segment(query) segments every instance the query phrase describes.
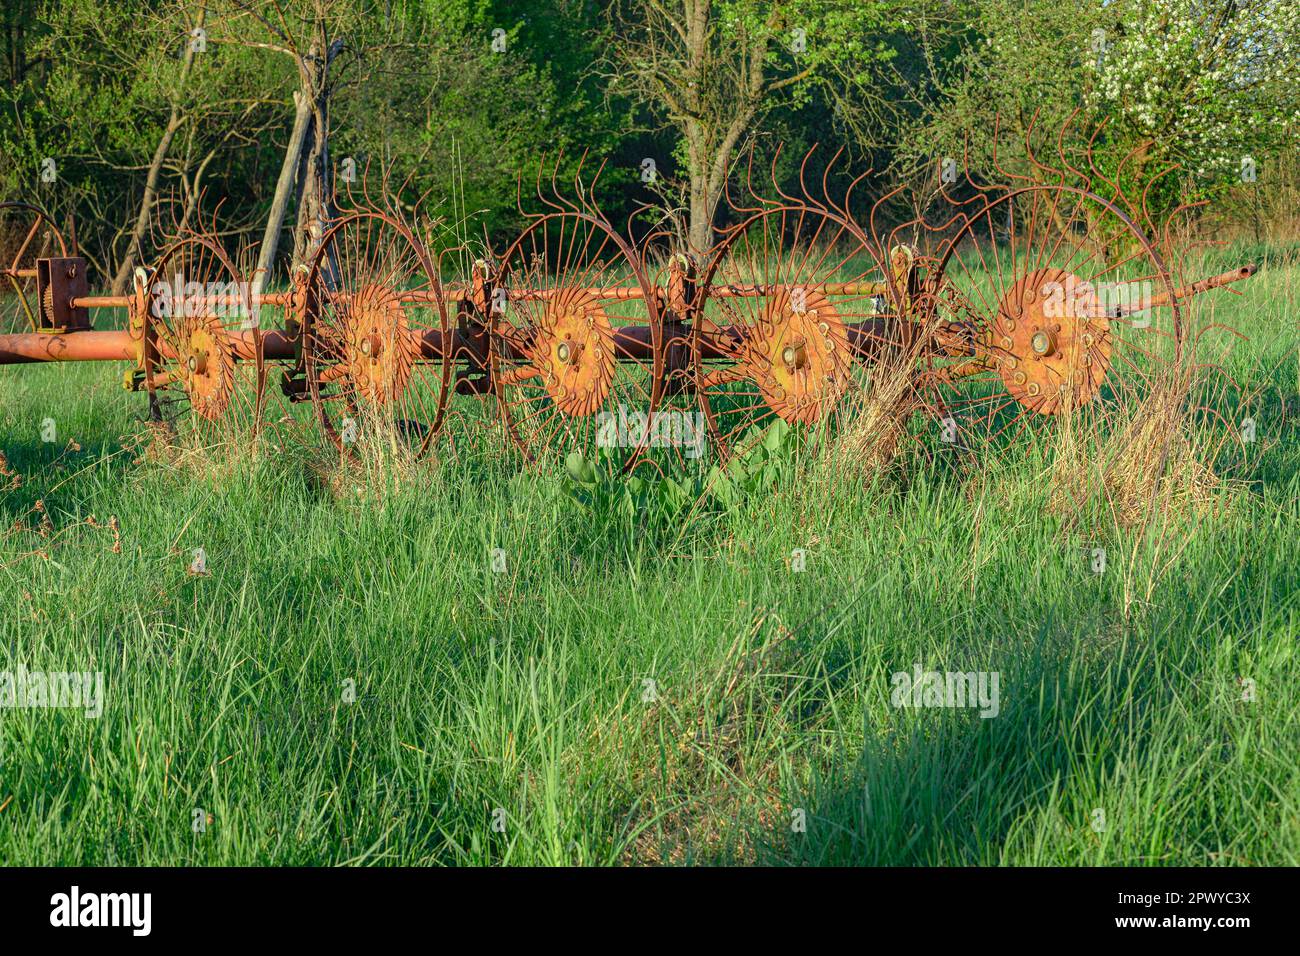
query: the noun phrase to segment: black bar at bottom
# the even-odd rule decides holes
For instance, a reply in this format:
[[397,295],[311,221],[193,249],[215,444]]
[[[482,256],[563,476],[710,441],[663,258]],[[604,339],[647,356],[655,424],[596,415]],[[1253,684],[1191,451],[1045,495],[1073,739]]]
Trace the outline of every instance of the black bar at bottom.
[[864,941],[905,938],[927,945],[949,941],[974,945],[1089,939],[1168,939],[1180,946],[1193,937],[1231,948],[1262,930],[1272,936],[1289,930],[1296,871],[1277,869],[980,869],[812,870],[630,869],[615,871],[303,869],[50,869],[0,869],[0,923],[8,943],[33,934],[133,942],[145,938],[169,941],[291,943],[298,947],[318,941],[331,948],[437,932],[430,943],[462,937],[493,944],[518,936],[539,941],[578,938],[620,946],[642,932],[665,941],[688,926],[694,940],[714,929],[727,940],[779,932],[812,939],[849,934]]

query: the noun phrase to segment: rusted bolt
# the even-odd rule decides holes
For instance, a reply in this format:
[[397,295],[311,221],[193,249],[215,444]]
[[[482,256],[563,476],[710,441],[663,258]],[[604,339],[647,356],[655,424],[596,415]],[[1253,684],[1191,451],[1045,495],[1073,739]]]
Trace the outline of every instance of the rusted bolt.
[[564,340],[557,344],[556,349],[556,356],[560,363],[568,365],[575,365],[582,350],[581,346],[575,344],[569,340]]

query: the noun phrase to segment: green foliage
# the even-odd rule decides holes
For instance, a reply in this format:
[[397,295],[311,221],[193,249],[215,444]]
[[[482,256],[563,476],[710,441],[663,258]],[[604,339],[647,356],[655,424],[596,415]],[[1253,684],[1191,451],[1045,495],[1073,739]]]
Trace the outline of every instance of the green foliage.
[[566,472],[572,483],[565,492],[598,521],[627,523],[638,522],[661,527],[684,513],[696,500],[696,490],[688,479],[666,474],[651,476],[621,474],[608,458],[603,457],[595,462],[589,461],[576,451],[568,456],[565,463]]
[[736,446],[745,450],[722,464],[713,464],[704,473],[674,472],[648,468],[633,474],[623,474],[609,455],[592,462],[575,452],[567,456],[564,468],[571,483],[565,491],[598,520],[636,521],[663,528],[689,514],[697,516],[713,512],[740,510],[793,472],[791,451],[796,437],[787,423],[777,418],[770,425],[756,426],[739,440]]
[[[145,174],[175,106],[183,118],[161,178],[161,194],[186,201],[199,189],[206,190],[206,210],[222,205],[221,226],[256,235],[269,207],[293,116],[297,71],[280,38],[248,11],[278,23],[273,3],[248,4],[69,0],[29,11],[41,28],[29,32],[24,55],[43,64],[14,77],[0,92],[0,199],[31,198],[51,207],[59,221],[75,212],[82,245],[103,282],[113,271],[139,207]],[[404,202],[432,196],[427,208],[450,223],[444,242],[480,237],[485,230],[500,241],[517,229],[517,176],[565,150],[559,173],[568,178],[584,148],[603,153],[615,145],[620,125],[587,71],[603,31],[596,3],[553,0],[538,3],[438,0],[381,6],[362,0],[329,4],[328,28],[345,46],[333,66],[331,112],[333,158],[351,157],[375,176],[387,169],[392,184],[407,183]],[[182,84],[182,48],[204,7],[208,45]],[[307,12],[285,2],[294,43],[310,43]],[[55,189],[37,183],[43,158],[55,157],[60,178]],[[492,51],[493,29],[506,30],[506,51]]]
[[1154,219],[1183,201],[1212,195],[1240,180],[1243,159],[1275,156],[1295,144],[1300,125],[1300,12],[1284,0],[1207,5],[1196,0],[1065,0],[966,0],[959,32],[965,36],[961,54],[940,68],[940,90],[923,124],[907,133],[899,158],[903,165],[921,169],[939,156],[967,156],[974,171],[999,179],[992,160],[1020,175],[1041,176],[1025,154],[1025,136],[1036,119],[1042,156],[1055,166],[1059,130],[1073,115],[1075,123],[1060,145],[1080,165],[1085,144],[1100,130],[1092,144],[1097,165],[1107,176],[1118,177],[1127,198],[1139,203],[1148,183],[1177,164],[1186,174],[1164,178],[1147,197]]
[[[198,16],[199,5],[71,0],[44,7],[41,32],[28,51],[45,65],[6,92],[11,102],[0,125],[0,148],[11,165],[0,169],[0,197],[33,199],[51,210],[60,221],[75,213],[80,243],[104,281],[124,251],[127,232],[138,212],[146,172],[172,115],[180,120],[160,185],[161,199],[183,204],[202,189],[211,192],[211,206],[224,197],[238,197],[226,208],[225,225],[234,229],[259,213],[256,200],[270,191],[265,175],[256,175],[259,146],[247,138],[275,121],[294,81],[288,60],[238,45],[210,42],[184,75],[183,55]],[[38,182],[39,166],[46,156],[55,160],[59,179],[52,186]],[[178,210],[158,209],[159,226],[181,215]],[[205,26],[214,37],[219,29],[210,11]]]
[[786,422],[775,417],[770,424],[756,426],[740,438],[736,447],[744,450],[733,456],[724,466],[714,466],[704,480],[704,488],[711,497],[726,507],[737,508],[749,499],[771,488],[783,476],[789,476],[792,466],[792,457],[789,453],[797,437]]
[[[480,239],[484,231],[497,240],[506,241],[522,222],[516,211],[520,175],[533,176],[545,157],[548,170],[558,160],[561,180],[569,180],[584,149],[603,156],[615,143],[619,124],[607,110],[587,69],[603,39],[596,4],[577,0],[545,0],[527,3],[487,0],[427,0],[408,9],[409,31],[419,42],[388,48],[364,59],[365,79],[339,104],[336,155],[357,154],[392,166],[397,182],[409,178],[407,197],[431,196],[430,210],[452,223],[444,240]],[[504,50],[492,48],[495,30],[503,31]]]
[[[809,103],[816,90],[834,90],[834,102],[846,111],[840,120],[866,134],[861,117],[849,114],[850,109],[878,111],[882,106],[882,64],[892,63],[898,53],[896,38],[915,27],[917,15],[929,4],[896,0],[871,3],[844,3],[837,0],[783,0],[774,4],[754,0],[721,0],[713,4],[722,37],[768,37],[765,56],[768,69],[778,78],[791,80],[787,104],[797,107]],[[774,97],[773,106],[781,101]]]
[[[1107,123],[1097,145],[1102,169],[1115,174],[1137,143],[1155,141],[1119,172],[1126,192],[1135,197],[1149,178],[1175,161],[1189,169],[1186,178],[1168,177],[1150,197],[1158,213],[1184,198],[1214,195],[1239,178],[1243,159],[1254,160],[1261,184],[1284,175],[1279,160],[1295,149],[1300,101],[1299,14],[1284,0],[1207,5],[1191,0],[939,0],[844,3],[837,0],[712,0],[714,67],[699,81],[711,88],[733,82],[753,51],[765,84],[746,134],[760,134],[765,159],[780,139],[789,145],[776,171],[783,185],[797,179],[796,157],[813,144],[846,141],[871,153],[871,165],[917,170],[941,155],[960,155],[966,140],[975,169],[989,172],[995,143],[1002,163],[1027,174],[1022,135],[1034,113],[1052,131],[1077,108],[1080,130]],[[406,185],[404,204],[428,196],[427,208],[446,222],[443,244],[489,236],[498,246],[518,232],[518,176],[530,182],[544,158],[559,161],[558,180],[569,184],[583,151],[608,167],[595,197],[617,223],[642,200],[660,198],[637,182],[637,166],[646,155],[660,159],[667,178],[681,182],[693,162],[683,133],[694,120],[669,108],[663,90],[635,82],[635,70],[618,56],[634,50],[649,7],[633,2],[620,20],[599,0],[335,0],[327,5],[329,31],[346,45],[335,67],[331,105],[332,154]],[[276,3],[116,0],[15,0],[5,6],[0,68],[0,199],[26,198],[50,207],[60,222],[75,213],[79,238],[100,285],[125,254],[152,157],[175,109],[182,120],[161,173],[161,196],[211,211],[218,206],[231,246],[261,234],[292,122],[298,74],[281,41],[253,12],[276,22]],[[182,82],[182,47],[202,10],[211,42]],[[311,3],[278,0],[298,41],[309,41]],[[57,187],[39,183],[40,163],[49,156],[58,162]],[[681,81],[685,67],[670,56],[658,73]],[[716,121],[724,126],[736,113],[724,96]],[[493,50],[494,30],[504,31],[505,49]],[[1001,137],[991,135],[995,113],[1002,118]],[[151,235],[144,258],[158,251]]]
[[[710,517],[710,534],[650,535],[576,516],[556,470],[491,468],[453,454],[420,480],[364,498],[329,493],[295,457],[164,465],[119,438],[137,431],[144,398],[121,391],[115,369],[75,362],[0,371],[0,445],[21,485],[0,481],[0,668],[103,670],[104,715],[90,720],[73,711],[0,709],[0,858],[13,865],[600,865],[674,863],[913,865],[1300,865],[1300,703],[1299,432],[1294,427],[1297,265],[1289,249],[1235,296],[1219,296],[1215,319],[1252,332],[1226,360],[1242,389],[1263,391],[1255,486],[1208,515],[1190,516],[1155,544],[1117,533],[1107,522],[1086,531],[1111,554],[1106,574],[1094,574],[1045,505],[1045,474],[1025,459],[990,460],[963,482],[924,465],[897,495],[842,488],[814,512],[788,482]],[[890,676],[916,666],[939,670],[1000,672],[1000,716],[893,707]],[[76,449],[41,443],[37,425],[51,413]],[[187,573],[196,547],[207,550],[207,576]],[[807,549],[805,573],[786,566],[793,547]],[[1219,251],[1223,269],[1259,249]],[[201,835],[189,826],[197,807],[213,818]],[[504,573],[489,565],[496,546],[509,558]],[[805,810],[805,831],[791,830],[793,810]],[[1091,828],[1095,808],[1105,809],[1105,832]],[[37,498],[52,525],[43,536]]]

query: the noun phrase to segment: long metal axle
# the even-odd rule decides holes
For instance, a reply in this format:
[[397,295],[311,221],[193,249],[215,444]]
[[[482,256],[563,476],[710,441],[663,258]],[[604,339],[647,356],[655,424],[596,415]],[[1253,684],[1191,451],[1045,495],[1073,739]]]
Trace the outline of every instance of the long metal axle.
[[[0,334],[0,365],[71,361],[139,361],[142,341],[127,330],[78,330],[65,332]],[[918,325],[883,316],[845,325],[849,343],[859,358],[870,358],[887,342],[905,346],[914,345]],[[805,286],[785,284],[719,286],[710,290],[710,296],[739,297],[772,297],[803,289],[810,294],[849,296],[877,296],[886,294],[886,283],[827,283]],[[254,361],[259,341],[264,361],[290,361],[296,358],[295,334],[279,330],[259,332],[251,329],[227,331],[236,360]],[[408,331],[421,361],[440,361],[450,348],[450,355],[474,354],[482,338],[459,330],[448,331],[446,343],[440,329]],[[1251,277],[1258,269],[1252,264],[1203,279],[1119,311],[1112,318],[1169,304],[1171,299],[1183,299]],[[617,356],[636,361],[652,360],[654,351],[652,327],[635,324],[614,328],[612,346]],[[291,307],[294,298],[290,292],[243,295],[220,294],[186,298],[186,306],[199,303],[214,309],[237,308],[251,302],[258,307]],[[733,356],[741,334],[739,329],[715,327],[710,322],[699,329],[698,339],[704,360],[724,360]],[[427,289],[396,293],[398,300],[406,304],[432,303],[440,297],[451,304],[467,300],[470,289],[450,288],[439,293]],[[80,296],[68,300],[73,308],[130,308],[130,296]],[[583,289],[595,300],[626,300],[644,297],[640,287],[622,286]],[[565,289],[509,291],[508,301],[547,300]],[[658,287],[655,294],[665,298],[668,290]],[[940,337],[930,334],[939,348]]]
[[[138,361],[142,342],[126,330],[90,330],[57,334],[31,333],[0,335],[0,366],[48,362]],[[254,361],[259,340],[264,361],[293,361],[296,356],[296,338],[283,331],[234,330],[227,333],[235,358],[241,361]],[[482,339],[458,330],[449,330],[445,337],[440,329],[407,331],[420,360],[435,361],[443,359],[449,343],[452,356],[472,353]],[[650,361],[654,355],[653,333],[648,325],[630,325],[613,329],[611,345],[616,355],[627,360]],[[889,333],[891,323],[883,318],[846,325],[849,342],[861,355],[869,355]],[[700,340],[705,360],[722,360],[732,356],[740,333],[731,329],[701,331]],[[176,358],[165,343],[158,343],[164,358]]]

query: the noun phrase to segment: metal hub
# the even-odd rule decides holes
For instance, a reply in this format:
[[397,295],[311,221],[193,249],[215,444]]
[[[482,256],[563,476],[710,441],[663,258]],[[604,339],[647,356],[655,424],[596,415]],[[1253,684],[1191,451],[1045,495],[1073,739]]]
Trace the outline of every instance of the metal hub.
[[374,404],[381,405],[397,400],[402,394],[409,379],[413,363],[407,317],[395,291],[379,285],[368,285],[356,292],[342,309],[340,317],[345,340],[344,352],[349,383],[357,396]]
[[741,358],[749,377],[755,381],[765,402],[778,416],[789,422],[815,422],[839,400],[848,384],[851,361],[846,329],[833,307],[821,292],[806,292],[797,304],[788,291],[769,298],[761,319],[749,330]]
[[197,316],[184,318],[179,329],[180,353],[178,357],[179,378],[195,413],[206,420],[219,420],[229,403],[233,392],[233,371],[234,359],[228,334],[216,316]]
[[580,288],[564,290],[548,301],[534,334],[531,352],[532,362],[542,376],[549,397],[562,413],[574,416],[593,415],[607,397],[616,370],[617,358],[612,351],[613,331],[609,319],[597,300]]
[[995,319],[990,328],[988,343],[1007,389],[1017,401],[1039,414],[1055,415],[1090,402],[1099,391],[1109,369],[1111,346],[1110,323],[1092,285],[1080,277],[1057,268],[1043,268],[1021,278],[1000,299]]
[[556,356],[559,362],[570,366],[576,364],[582,349],[582,345],[577,345],[567,340],[559,343],[556,348]]

